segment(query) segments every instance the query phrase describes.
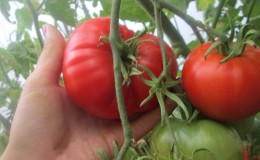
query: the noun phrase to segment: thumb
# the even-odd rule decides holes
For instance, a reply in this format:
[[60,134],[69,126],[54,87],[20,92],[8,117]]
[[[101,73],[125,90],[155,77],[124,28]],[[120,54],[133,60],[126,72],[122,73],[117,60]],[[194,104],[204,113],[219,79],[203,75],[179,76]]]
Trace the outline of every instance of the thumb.
[[58,84],[62,66],[63,54],[65,43],[63,36],[61,34],[54,26],[50,25],[46,25],[44,26],[43,27],[43,33],[45,38],[44,47],[40,56],[38,60],[37,67],[36,65],[35,72],[36,72],[38,77],[42,77],[40,79],[45,82]]

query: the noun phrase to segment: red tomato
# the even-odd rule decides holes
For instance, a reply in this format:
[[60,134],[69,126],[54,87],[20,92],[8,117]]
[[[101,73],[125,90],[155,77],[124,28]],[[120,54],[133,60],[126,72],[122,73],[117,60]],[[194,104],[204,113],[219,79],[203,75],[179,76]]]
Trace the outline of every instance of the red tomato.
[[[106,42],[101,42],[104,36],[108,37],[110,29],[110,18],[106,17],[100,18],[92,19],[82,24],[76,28],[70,36],[64,53],[63,72],[65,87],[72,100],[80,107],[98,117],[108,119],[115,119],[119,118],[119,113],[117,108],[117,104],[115,92],[114,77],[112,53],[110,44]],[[154,36],[150,34],[146,34],[138,40],[141,42],[135,52],[136,61],[134,62],[128,60],[127,64],[137,63],[147,67],[157,76],[160,74],[163,68],[161,54],[158,39]],[[148,95],[149,91],[149,87],[144,84],[139,76],[131,76],[130,78],[131,84],[123,86],[123,93],[128,116],[134,115],[134,113],[147,111],[157,106],[157,102],[156,97],[141,107],[140,104]],[[172,60],[171,73],[172,78],[175,79],[177,70],[177,65],[175,57],[170,47],[166,45],[168,60]],[[126,40],[134,36],[134,32],[126,28],[126,26],[120,25],[119,28],[122,39]],[[146,73],[143,73],[143,76],[149,79]]]
[[220,64],[220,60],[224,59],[225,57],[219,54],[215,48],[205,60],[204,56],[206,52],[213,43],[209,42],[201,45],[191,52],[183,66],[182,77],[182,85],[189,99],[194,106],[204,114],[209,117],[221,121],[238,121],[246,118],[258,112],[260,108],[260,49],[248,45],[241,56],[233,58],[227,62]]
[[243,151],[243,160],[260,160],[260,156],[259,152],[255,152],[254,154],[254,151],[251,151],[251,146],[250,145],[248,146],[244,146]]
[[243,160],[250,160],[250,158],[248,154],[248,149],[249,148],[245,147],[243,149]]

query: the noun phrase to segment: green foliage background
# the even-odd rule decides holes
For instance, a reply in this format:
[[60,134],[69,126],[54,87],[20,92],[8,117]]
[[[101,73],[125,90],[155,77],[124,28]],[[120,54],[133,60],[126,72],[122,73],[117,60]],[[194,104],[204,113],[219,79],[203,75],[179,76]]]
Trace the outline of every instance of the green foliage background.
[[[11,39],[6,47],[0,47],[0,133],[0,156],[7,145],[10,128],[14,114],[21,91],[26,79],[33,70],[43,46],[43,37],[41,31],[41,27],[46,23],[52,23],[61,31],[66,39],[73,29],[82,22],[90,18],[101,16],[110,16],[112,0],[0,0],[0,9],[1,13],[8,23],[15,24],[17,30],[10,34]],[[236,28],[247,22],[254,24],[260,30],[260,0],[170,0],[164,0],[186,12],[191,3],[195,3],[197,10],[203,13],[204,17],[202,23],[209,26],[212,26],[217,30],[226,34],[230,34],[230,28],[229,21],[226,15],[228,13],[234,23]],[[149,0],[122,0],[120,17],[123,22],[126,20],[142,24],[149,28],[154,27],[154,18],[150,16],[148,11],[144,10],[145,7],[139,4],[143,2],[148,3],[153,3]],[[167,35],[174,50],[180,46],[176,46],[175,40],[179,42],[180,39],[184,39],[183,34],[185,33],[178,32],[180,38],[173,38],[178,36],[174,33]],[[172,26],[178,28],[175,20],[176,15],[170,11],[165,9],[164,13],[172,24]],[[196,40],[188,42],[184,45],[188,46],[188,49],[192,49],[199,44],[199,37]],[[217,25],[213,26],[215,17],[219,12],[220,14]],[[221,2],[225,2],[221,12],[217,8]],[[185,58],[185,54],[181,53],[176,55],[180,58]],[[197,30],[203,35],[205,31]],[[202,37],[206,41],[208,37],[204,36]],[[196,19],[196,15],[189,15]],[[250,9],[252,5],[254,5],[253,9]],[[154,33],[154,29],[149,30]],[[95,10],[95,12],[90,11]]]

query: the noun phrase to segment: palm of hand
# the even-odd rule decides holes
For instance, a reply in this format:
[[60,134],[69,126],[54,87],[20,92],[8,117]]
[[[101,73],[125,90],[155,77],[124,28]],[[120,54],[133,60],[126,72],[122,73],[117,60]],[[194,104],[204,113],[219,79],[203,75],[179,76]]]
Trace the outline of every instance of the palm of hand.
[[[66,93],[65,89],[59,85],[51,84],[46,85],[42,84],[43,87],[39,87],[39,81],[34,82],[33,78],[28,80],[29,86],[25,86],[19,105],[14,121],[12,128],[14,128],[11,133],[12,138],[15,142],[19,142],[21,147],[27,146],[29,150],[36,150],[32,152],[37,152],[35,159],[55,159],[64,160],[69,159],[82,160],[87,158],[90,159],[98,159],[98,150],[102,148],[110,155],[112,155],[112,141],[116,140],[120,146],[123,141],[123,134],[120,121],[103,120],[92,116],[80,109],[72,103]],[[148,113],[145,115],[131,122],[134,136],[137,139],[147,133],[160,118],[159,108]]]

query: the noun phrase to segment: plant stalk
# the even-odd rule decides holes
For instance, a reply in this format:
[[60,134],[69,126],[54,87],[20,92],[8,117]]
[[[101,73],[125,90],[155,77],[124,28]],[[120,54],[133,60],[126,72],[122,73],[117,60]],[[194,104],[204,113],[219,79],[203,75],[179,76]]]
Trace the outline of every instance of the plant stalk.
[[[172,47],[176,49],[177,48],[181,48],[181,50],[182,50],[180,54],[184,57],[187,57],[190,51],[183,38],[180,34],[179,32],[175,27],[170,21],[167,16],[164,15],[166,14],[161,13],[161,16],[162,26],[165,33],[170,40],[172,44]],[[146,11],[148,15],[150,15],[153,21],[155,16],[154,13],[154,8],[152,4],[149,0],[136,0]]]
[[4,76],[6,80],[6,81],[11,88],[14,89],[15,89],[15,87],[12,82],[4,68],[4,66],[0,60],[0,69]]
[[38,15],[35,8],[34,7],[31,1],[29,0],[24,0],[25,4],[27,4],[28,7],[30,12],[31,12],[32,18],[33,16],[33,21],[37,37],[38,37],[38,40],[40,44],[41,48],[43,48],[43,39],[41,34],[39,25],[38,20]]
[[167,65],[168,61],[167,58],[165,45],[166,45],[163,38],[163,32],[161,18],[161,10],[157,3],[155,2],[154,1],[155,20],[157,32],[157,35],[159,40],[160,48],[162,56],[163,70],[163,75],[167,77],[166,78],[167,80],[171,80],[171,77],[168,71],[167,70]]
[[256,0],[252,0],[250,7],[249,12],[247,16],[247,20],[246,23],[249,23],[250,22],[250,18],[252,14],[252,12],[256,2]]
[[111,13],[111,17],[110,30],[109,39],[112,50],[113,59],[114,73],[115,85],[116,95],[118,106],[121,121],[123,129],[124,137],[124,142],[116,158],[116,160],[120,160],[124,159],[124,157],[129,147],[132,143],[133,136],[131,126],[130,126],[126,112],[123,95],[122,89],[121,70],[121,61],[120,56],[121,54],[124,50],[124,46],[126,45],[121,38],[119,32],[119,25],[118,27],[119,21],[119,15],[121,0],[113,0]]
[[217,8],[217,12],[215,16],[212,24],[212,28],[214,28],[215,29],[221,14],[222,8],[223,8],[226,1],[227,0],[220,0],[219,4]]
[[208,26],[205,25],[199,21],[195,20],[195,19],[184,12],[172,4],[165,0],[156,0],[159,5],[163,8],[165,8],[171,11],[171,12],[175,14],[184,20],[188,25],[192,26],[196,26],[200,28],[217,37],[221,40],[226,41],[228,40],[228,38],[225,34],[218,32],[212,28]]
[[89,13],[85,3],[84,4],[85,0],[80,0],[81,6],[82,4],[82,9],[85,15],[85,17],[90,18],[91,17]]

